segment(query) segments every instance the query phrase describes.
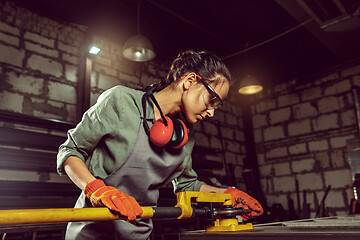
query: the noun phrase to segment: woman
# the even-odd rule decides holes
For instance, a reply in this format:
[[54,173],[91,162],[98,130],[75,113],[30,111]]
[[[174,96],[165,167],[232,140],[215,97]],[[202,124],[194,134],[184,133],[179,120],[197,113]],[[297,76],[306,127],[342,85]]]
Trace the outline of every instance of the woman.
[[[235,206],[254,209],[251,213],[242,217],[246,219],[262,214],[261,205],[247,194],[234,188],[223,189],[214,187],[197,180],[197,174],[192,170],[191,156],[194,140],[191,125],[208,117],[213,117],[215,109],[221,106],[229,91],[230,73],[222,61],[209,52],[185,51],[175,59],[165,80],[153,85],[144,92],[120,86],[105,91],[99,98],[96,104],[87,111],[75,129],[69,130],[67,141],[60,146],[58,156],[58,173],[67,175],[83,191],[74,207],[104,206],[127,217],[128,221],[120,220],[114,221],[69,223],[65,239],[148,239],[152,229],[151,219],[143,220],[135,218],[143,213],[140,206],[156,206],[158,198],[158,188],[172,181],[175,192],[184,191],[225,192],[233,194]],[[170,130],[170,137],[163,135]],[[173,125],[173,129],[167,129]]]

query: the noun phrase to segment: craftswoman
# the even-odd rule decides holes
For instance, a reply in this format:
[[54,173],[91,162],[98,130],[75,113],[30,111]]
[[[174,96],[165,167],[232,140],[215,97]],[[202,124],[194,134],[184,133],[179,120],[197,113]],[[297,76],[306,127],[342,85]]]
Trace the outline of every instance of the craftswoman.
[[98,222],[74,222],[68,224],[66,239],[149,239],[152,229],[152,219],[135,219],[142,214],[141,206],[157,206],[160,187],[172,181],[175,192],[184,191],[202,191],[206,192],[231,193],[234,199],[234,204],[238,207],[251,208],[253,212],[242,216],[245,220],[262,214],[263,210],[258,201],[241,191],[234,188],[223,189],[211,186],[199,181],[192,167],[191,151],[194,145],[194,136],[191,125],[208,117],[213,117],[215,109],[219,108],[228,94],[230,83],[230,73],[222,61],[214,55],[205,51],[185,51],[178,55],[172,64],[166,79],[147,88],[145,92],[120,86],[113,87],[101,94],[96,103],[84,114],[80,123],[73,129],[69,130],[67,141],[59,147],[57,162],[58,174],[66,174],[82,190],[75,207],[104,206],[127,217],[128,221],[121,220]]

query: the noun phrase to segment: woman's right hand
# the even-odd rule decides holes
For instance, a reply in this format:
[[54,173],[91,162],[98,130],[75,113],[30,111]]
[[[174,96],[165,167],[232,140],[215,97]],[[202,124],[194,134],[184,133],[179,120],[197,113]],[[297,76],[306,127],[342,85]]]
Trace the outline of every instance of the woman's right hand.
[[102,206],[106,206],[111,210],[117,212],[123,216],[127,217],[128,220],[131,221],[135,220],[137,216],[140,216],[143,212],[140,206],[136,200],[132,197],[127,195],[123,192],[111,186],[107,186],[101,179],[96,179],[86,184],[84,191],[85,195],[89,198],[93,206],[97,207]]
[[122,215],[128,218],[128,220],[135,220],[136,216],[140,216],[142,213],[142,209],[134,198],[115,188],[107,185],[101,180],[97,179],[92,175],[83,161],[79,158],[75,156],[71,156],[64,162],[64,169],[68,176],[80,189],[84,190],[85,195],[89,198],[93,206],[103,206],[107,207],[111,210],[117,212]]

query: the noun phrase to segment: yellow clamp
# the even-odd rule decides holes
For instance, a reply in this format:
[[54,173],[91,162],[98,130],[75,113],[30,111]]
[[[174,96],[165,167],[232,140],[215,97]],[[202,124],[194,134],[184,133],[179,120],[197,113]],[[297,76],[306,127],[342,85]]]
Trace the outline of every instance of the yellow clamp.
[[230,219],[216,219],[214,223],[214,226],[207,226],[206,228],[206,232],[225,232],[238,231],[251,230],[254,228],[253,227],[252,223],[240,224],[238,224],[238,219],[236,218],[232,218]]
[[180,207],[182,211],[182,214],[176,219],[184,219],[189,218],[193,215],[193,210],[191,204],[193,202],[202,202],[221,203],[224,205],[232,205],[232,195],[230,194],[220,193],[198,192],[192,191],[189,191],[185,192],[181,192],[177,193],[177,205],[174,207]]

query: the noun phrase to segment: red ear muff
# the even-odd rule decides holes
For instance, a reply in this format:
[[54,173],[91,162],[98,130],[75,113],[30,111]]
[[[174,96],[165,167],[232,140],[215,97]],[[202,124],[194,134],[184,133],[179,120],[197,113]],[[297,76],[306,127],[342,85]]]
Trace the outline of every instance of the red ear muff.
[[174,120],[173,118],[174,131],[173,135],[168,145],[173,148],[178,149],[182,148],[187,142],[188,140],[188,131],[186,126],[182,120],[175,118]]
[[157,146],[165,146],[171,139],[173,135],[174,129],[173,123],[171,119],[169,117],[165,116],[168,125],[166,126],[162,118],[161,118],[155,122],[152,126],[150,130],[150,139],[153,144]]
[[[187,143],[188,139],[188,130],[184,122],[176,118],[173,121],[170,117],[164,116],[164,115],[160,107],[153,94],[152,89],[151,89],[145,93],[142,98],[143,114],[144,119],[143,120],[144,130],[149,136],[152,143],[157,146],[162,147],[166,145],[173,148],[181,148]],[[145,118],[146,114],[146,102],[149,97],[158,109],[160,113],[161,118],[154,123],[150,129]]]

